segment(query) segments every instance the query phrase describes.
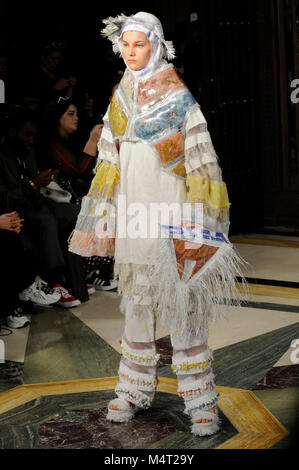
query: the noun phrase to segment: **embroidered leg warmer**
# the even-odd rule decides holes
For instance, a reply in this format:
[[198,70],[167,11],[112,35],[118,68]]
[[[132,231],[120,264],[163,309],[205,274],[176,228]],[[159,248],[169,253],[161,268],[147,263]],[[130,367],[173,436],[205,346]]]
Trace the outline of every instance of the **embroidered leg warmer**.
[[135,311],[133,303],[127,299],[126,310],[126,325],[124,334],[121,342],[122,354],[119,369],[119,381],[116,387],[115,391],[118,398],[109,403],[107,419],[114,421],[123,422],[128,421],[134,417],[137,411],[141,409],[148,409],[152,403],[158,382],[156,372],[156,367],[160,356],[157,354],[154,339],[154,330],[155,324],[153,314],[147,309]]
[[156,366],[160,356],[156,354],[155,343],[136,343],[128,342],[124,336],[122,342],[122,357],[120,362],[119,373],[120,380],[115,390],[118,397],[127,400],[140,408],[146,409],[150,407],[154,396],[157,385]]
[[172,370],[177,374],[178,382],[178,395],[184,399],[185,407],[185,413],[190,416],[193,424],[191,430],[193,434],[202,436],[215,434],[219,429],[219,419],[217,413],[216,405],[219,399],[219,395],[215,388],[214,375],[211,366],[213,355],[209,347],[205,345],[182,350],[174,350]]

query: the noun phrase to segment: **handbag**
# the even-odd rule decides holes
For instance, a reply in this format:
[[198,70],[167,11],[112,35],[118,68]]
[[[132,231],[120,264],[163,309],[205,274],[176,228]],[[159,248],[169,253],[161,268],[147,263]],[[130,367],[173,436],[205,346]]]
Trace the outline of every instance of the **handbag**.
[[41,194],[48,199],[52,200],[59,203],[68,203],[70,202],[72,198],[72,194],[68,191],[60,187],[60,186],[57,182],[53,181],[51,181],[47,186],[40,189]]

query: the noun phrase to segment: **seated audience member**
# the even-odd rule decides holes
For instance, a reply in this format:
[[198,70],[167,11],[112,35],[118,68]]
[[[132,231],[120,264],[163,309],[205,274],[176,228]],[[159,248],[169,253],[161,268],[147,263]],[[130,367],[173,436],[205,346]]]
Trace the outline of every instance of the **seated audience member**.
[[38,164],[40,169],[51,168],[59,171],[59,175],[56,179],[57,183],[72,193],[73,197],[71,201],[81,203],[81,198],[87,194],[94,174],[92,172],[96,162],[97,150],[97,144],[101,135],[102,125],[95,126],[91,132],[89,138],[85,144],[80,145],[78,129],[79,125],[79,119],[77,106],[68,98],[62,96],[57,103],[52,103],[47,107],[44,120],[43,130],[38,152]]
[[[79,125],[78,109],[69,98],[60,98],[57,103],[53,103],[48,106],[45,117],[43,135],[39,147],[39,157],[38,161],[40,169],[51,167],[59,170],[59,174],[55,181],[63,188],[69,191],[72,195],[72,201],[81,205],[81,199],[87,194],[94,175],[92,171],[96,162],[97,150],[97,144],[100,138],[103,125],[98,125],[93,128],[87,141],[80,152],[80,143],[75,138]],[[113,258],[108,257],[89,260],[84,260],[88,283],[92,285],[98,290],[111,290],[117,288],[117,281],[113,280]]]
[[16,211],[0,215],[0,242],[2,279],[0,287],[1,299],[0,324],[5,324],[11,328],[21,328],[27,325],[29,322],[28,314],[32,313],[31,304],[42,306],[54,304],[60,300],[60,294],[56,292],[37,276],[36,264],[34,255],[31,250],[25,250],[20,234],[23,224],[23,220]]
[[[45,198],[40,192],[40,188],[45,187],[57,176],[58,172],[50,168],[38,173],[34,151],[34,142],[37,130],[33,115],[24,109],[18,109],[9,119],[7,128],[6,137],[0,148],[0,206],[6,211],[16,210],[24,220],[24,235],[33,240],[38,250],[39,266],[41,277],[55,289],[61,296],[58,305],[66,308],[76,306],[89,299],[87,288],[83,281],[85,276],[81,257],[69,253],[67,249],[67,240],[75,225],[79,210],[79,206],[68,203],[58,203]],[[64,287],[67,283],[72,289],[72,294]]]
[[42,112],[46,105],[52,101],[57,100],[60,95],[72,97],[73,90],[77,83],[77,79],[75,75],[69,72],[63,70],[62,66],[64,58],[65,47],[64,43],[53,42],[45,47],[41,56],[41,63],[29,76],[24,88],[24,103],[31,100],[37,101],[39,105],[38,109]]

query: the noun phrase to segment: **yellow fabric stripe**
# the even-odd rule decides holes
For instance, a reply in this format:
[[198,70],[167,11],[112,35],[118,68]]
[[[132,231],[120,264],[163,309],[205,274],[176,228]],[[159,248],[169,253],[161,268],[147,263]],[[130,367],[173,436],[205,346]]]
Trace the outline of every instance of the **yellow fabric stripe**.
[[96,193],[97,197],[101,197],[105,196],[108,197],[112,197],[116,186],[120,181],[120,174],[117,165],[111,163],[103,162],[99,165],[96,174],[93,180],[89,191],[88,196],[93,195]]
[[216,181],[205,178],[197,175],[195,176],[189,175],[187,178],[188,194],[189,198],[194,199],[200,199],[209,204],[213,208],[218,209],[231,206],[229,202],[227,188],[225,183],[220,183]]
[[110,108],[109,113],[109,121],[110,121],[115,137],[124,135],[127,125],[128,121],[127,117],[123,111],[115,95],[114,95],[112,99]]

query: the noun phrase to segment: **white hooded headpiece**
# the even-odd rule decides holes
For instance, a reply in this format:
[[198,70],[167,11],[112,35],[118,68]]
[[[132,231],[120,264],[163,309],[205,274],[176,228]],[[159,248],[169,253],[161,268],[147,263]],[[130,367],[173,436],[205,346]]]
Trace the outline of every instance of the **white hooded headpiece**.
[[150,41],[152,46],[151,59],[145,68],[141,71],[143,75],[157,66],[163,58],[169,60],[173,60],[175,57],[175,50],[172,41],[165,41],[163,30],[161,23],[157,17],[149,13],[141,12],[131,16],[126,16],[122,14],[114,18],[110,17],[102,21],[106,26],[101,32],[103,36],[109,39],[113,45],[113,51],[116,53],[122,54],[121,37],[125,31],[139,31],[145,33]]

